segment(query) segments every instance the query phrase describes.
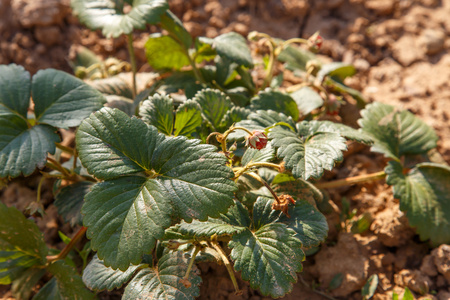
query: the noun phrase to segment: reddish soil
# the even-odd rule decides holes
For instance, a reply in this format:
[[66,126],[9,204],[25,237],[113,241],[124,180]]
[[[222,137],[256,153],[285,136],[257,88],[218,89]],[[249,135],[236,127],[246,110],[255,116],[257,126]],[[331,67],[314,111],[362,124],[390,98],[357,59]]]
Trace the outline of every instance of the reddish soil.
[[[321,53],[335,60],[354,64],[360,73],[346,82],[363,93],[370,100],[388,103],[412,111],[435,129],[440,137],[438,148],[444,162],[450,162],[450,114],[445,107],[450,103],[450,0],[254,0],[171,0],[171,7],[192,34],[211,37],[233,30],[245,35],[254,30],[285,39],[296,37],[307,37],[319,30],[325,40]],[[450,245],[444,245],[434,249],[420,240],[399,208],[398,201],[394,199],[390,188],[383,181],[345,188],[330,190],[330,197],[339,212],[344,197],[350,201],[351,209],[356,209],[356,218],[367,212],[372,220],[370,229],[363,234],[354,234],[345,229],[338,229],[340,224],[338,212],[327,214],[330,230],[329,237],[318,253],[308,257],[292,293],[282,299],[362,299],[361,289],[371,274],[378,274],[380,282],[373,300],[390,300],[394,291],[402,296],[405,286],[412,290],[417,299],[450,300]],[[39,69],[51,67],[71,72],[68,60],[76,46],[83,45],[104,57],[112,56],[128,60],[125,39],[103,39],[100,33],[85,29],[72,14],[67,0],[0,0],[0,64],[18,63],[34,74]],[[200,265],[204,280],[200,299],[266,299],[240,281],[244,294],[235,296],[224,266]],[[340,178],[382,170],[386,162],[382,157],[363,149],[354,150],[336,170],[327,174],[326,179]],[[50,245],[61,248],[61,244],[57,234],[58,229],[70,236],[74,230],[59,219],[52,204],[51,183],[47,182],[43,189],[43,203],[47,213],[38,223]],[[23,210],[35,198],[39,177],[17,179],[0,193],[0,201]],[[148,71],[143,46],[149,34],[157,29],[150,26],[148,32],[136,32],[135,43],[140,69]],[[333,289],[329,289],[331,281],[340,273],[343,282]],[[102,293],[102,299],[120,299],[115,293]],[[8,290],[0,287],[0,295],[4,293],[3,299],[12,299]]]

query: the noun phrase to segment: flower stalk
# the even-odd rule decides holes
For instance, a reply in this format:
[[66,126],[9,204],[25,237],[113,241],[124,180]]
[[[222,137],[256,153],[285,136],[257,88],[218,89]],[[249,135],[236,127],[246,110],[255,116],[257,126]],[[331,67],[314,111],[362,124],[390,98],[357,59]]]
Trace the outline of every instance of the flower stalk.
[[65,247],[58,255],[48,256],[47,257],[47,262],[48,264],[55,261],[60,260],[65,258],[74,247],[81,238],[83,237],[87,230],[87,227],[82,226],[71,240]]
[[375,173],[363,175],[356,176],[338,180],[327,182],[322,182],[316,183],[313,185],[319,189],[337,188],[339,187],[351,185],[359,183],[363,183],[373,181],[381,180],[385,178],[386,177],[386,173],[384,171],[380,171]]

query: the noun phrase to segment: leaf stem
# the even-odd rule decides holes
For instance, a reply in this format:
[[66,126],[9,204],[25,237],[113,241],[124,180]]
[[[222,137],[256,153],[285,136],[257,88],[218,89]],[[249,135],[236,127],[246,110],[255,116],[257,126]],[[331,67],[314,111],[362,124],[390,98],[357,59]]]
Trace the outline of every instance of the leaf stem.
[[74,149],[73,158],[72,171],[74,171],[76,169],[77,165],[78,151],[77,153],[76,149]]
[[208,136],[206,140],[206,144],[208,144],[211,137],[216,136],[217,141],[220,143],[223,151],[225,153],[227,152],[226,145],[226,140],[228,135],[232,132],[236,130],[241,130],[245,131],[249,134],[251,135],[252,133],[251,131],[243,127],[239,127],[239,126],[236,127],[232,126],[223,134],[222,134],[218,132],[213,132],[210,134]]
[[294,132],[296,132],[296,130],[289,124],[285,122],[278,122],[275,124],[270,126],[265,129],[265,132],[267,135],[270,130],[271,129],[277,126],[285,126],[292,130]]
[[278,205],[282,204],[277,195],[266,181],[264,180],[258,175],[254,173],[247,173],[248,175],[257,180],[261,183],[267,188],[274,198]]
[[127,34],[128,46],[128,51],[130,56],[130,60],[132,71],[132,82],[133,88],[132,86],[133,95],[133,99],[135,98],[137,93],[136,80],[136,70],[137,70],[135,54],[133,44],[133,37],[132,33],[128,33],[130,34]]
[[237,168],[236,167],[237,171],[235,174],[235,180],[237,180],[243,173],[252,168],[257,167],[266,167],[275,169],[279,171],[281,166],[278,164],[271,163],[267,162],[251,162],[249,163],[243,167]]
[[60,143],[55,143],[56,148],[60,149],[61,150],[66,153],[71,154],[69,155],[74,155],[74,154],[76,150],[73,148],[65,146]]
[[201,83],[206,83],[206,82],[202,75],[198,69],[195,62],[195,58],[192,58],[189,54],[188,49],[185,49],[185,53],[188,58],[190,64],[193,70],[195,76],[197,80]]
[[271,79],[272,81],[274,67],[275,63],[275,52],[273,42],[271,38],[270,39],[266,39],[268,47],[269,47],[269,60],[268,64],[265,78],[261,87],[261,90],[263,90],[270,85]]
[[42,176],[39,182],[37,189],[37,196],[36,203],[40,203],[41,197],[41,192],[43,183],[46,178],[44,177],[46,176]]
[[196,247],[192,256],[189,262],[189,264],[184,277],[185,280],[188,280],[190,272],[191,272],[193,265],[195,261],[195,259],[201,248],[200,247]]
[[73,177],[59,162],[54,159],[50,157],[47,157],[47,159],[50,163],[48,166],[59,171],[68,179],[72,178]]
[[83,237],[87,230],[87,227],[82,226],[71,240],[58,255],[51,256],[47,256],[47,262],[50,263],[59,260],[64,259],[69,253],[79,240]]
[[224,251],[217,242],[213,241],[212,240],[210,244],[211,244],[214,250],[218,253],[222,260],[222,261],[227,269],[228,272],[233,284],[235,291],[236,294],[240,294],[241,292],[238,285],[232,266],[225,252]]
[[386,177],[386,173],[383,171],[382,171],[374,173],[356,176],[328,182],[325,182],[315,183],[314,186],[320,189],[334,188],[361,183],[379,180],[383,179]]
[[291,38],[291,39],[284,41],[279,47],[280,51],[291,44],[296,43],[303,44],[307,44],[308,42],[308,40],[307,39],[299,38]]

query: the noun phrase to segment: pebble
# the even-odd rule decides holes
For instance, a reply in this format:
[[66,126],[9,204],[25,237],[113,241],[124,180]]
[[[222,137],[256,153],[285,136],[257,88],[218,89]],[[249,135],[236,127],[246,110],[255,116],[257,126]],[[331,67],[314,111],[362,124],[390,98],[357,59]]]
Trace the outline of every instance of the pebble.
[[62,41],[62,36],[59,27],[55,26],[49,26],[47,27],[37,27],[36,26],[34,35],[38,41],[47,46],[51,46],[60,44]]
[[433,55],[438,53],[443,50],[446,36],[444,32],[440,30],[431,29],[427,29],[425,30],[424,30],[419,38],[419,43],[424,50],[427,55]]

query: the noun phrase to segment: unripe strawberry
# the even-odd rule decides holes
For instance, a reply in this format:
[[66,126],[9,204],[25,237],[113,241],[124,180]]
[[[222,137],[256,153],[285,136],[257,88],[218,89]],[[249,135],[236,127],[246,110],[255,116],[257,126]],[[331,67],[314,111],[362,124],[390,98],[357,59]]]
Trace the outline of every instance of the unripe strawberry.
[[267,137],[264,133],[263,131],[255,130],[253,130],[251,135],[248,136],[245,145],[248,147],[260,150],[266,147],[268,141]]
[[308,40],[308,47],[311,52],[315,52],[319,51],[323,43],[323,38],[317,33],[313,34]]

